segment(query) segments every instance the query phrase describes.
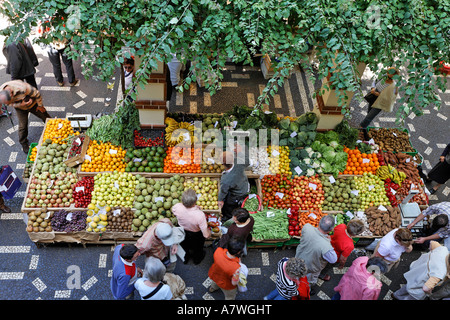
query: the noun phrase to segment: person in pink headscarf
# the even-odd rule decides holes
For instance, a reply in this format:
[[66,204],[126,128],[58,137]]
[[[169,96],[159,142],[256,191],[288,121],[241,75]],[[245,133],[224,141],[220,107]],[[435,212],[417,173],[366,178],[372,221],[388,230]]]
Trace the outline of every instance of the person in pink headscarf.
[[386,264],[381,257],[375,257],[369,258],[367,255],[354,260],[351,266],[341,279],[338,285],[333,290],[337,292],[332,298],[332,300],[377,300],[381,290],[382,284],[378,277],[389,270],[388,269]]

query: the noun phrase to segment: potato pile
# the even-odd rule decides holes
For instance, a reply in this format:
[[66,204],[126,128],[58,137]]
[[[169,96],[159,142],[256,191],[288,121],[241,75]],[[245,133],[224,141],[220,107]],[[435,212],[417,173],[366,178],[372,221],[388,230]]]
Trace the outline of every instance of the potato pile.
[[52,230],[51,223],[50,223],[53,216],[53,212],[48,211],[44,209],[40,210],[35,210],[28,213],[28,219],[27,226],[26,230],[29,232],[51,232]]
[[396,128],[380,128],[378,129],[370,129],[368,132],[369,137],[374,139],[375,143],[379,146],[380,150],[386,151],[401,152],[413,152],[415,151],[410,142],[408,133],[406,131],[402,131]]
[[386,206],[387,211],[380,210],[379,207],[372,206],[366,209],[365,212],[367,218],[367,222],[369,225],[369,229],[373,236],[383,236],[392,230],[401,226],[401,218],[400,209],[397,207]]
[[122,207],[112,207],[110,211],[107,214],[108,223],[107,230],[115,232],[132,232],[131,226],[134,215],[132,208]]

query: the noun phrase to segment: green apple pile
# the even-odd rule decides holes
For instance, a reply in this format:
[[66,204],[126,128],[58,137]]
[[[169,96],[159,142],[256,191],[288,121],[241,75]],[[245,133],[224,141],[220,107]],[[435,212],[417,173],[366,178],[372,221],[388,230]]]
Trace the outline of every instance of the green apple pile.
[[382,205],[386,207],[391,205],[389,199],[386,194],[384,183],[378,176],[371,173],[366,172],[362,176],[358,176],[354,177],[354,181],[357,192],[360,199],[360,205],[359,210],[363,211],[370,207],[374,206],[378,206]]
[[133,206],[135,189],[138,182],[135,176],[130,173],[124,172],[106,172],[104,173],[100,173],[94,176],[94,187],[92,193],[92,198],[91,203],[100,207],[113,206],[118,206],[131,208]]

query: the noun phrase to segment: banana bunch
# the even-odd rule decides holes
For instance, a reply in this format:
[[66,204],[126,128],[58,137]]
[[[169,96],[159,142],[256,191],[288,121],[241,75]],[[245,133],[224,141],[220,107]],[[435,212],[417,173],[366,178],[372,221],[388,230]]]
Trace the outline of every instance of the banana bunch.
[[392,166],[388,164],[388,165],[381,166],[377,168],[376,173],[379,178],[380,176],[380,179],[385,180],[389,178],[391,181],[399,185],[406,179],[406,175],[403,171],[399,171]]
[[[172,118],[166,116],[165,122],[166,126],[165,133],[165,141],[168,146],[174,146],[185,141],[190,140],[191,143],[195,143],[198,139],[194,136],[194,132],[195,126],[187,122],[178,122]],[[187,133],[183,130],[176,131],[179,129],[184,129],[188,131]]]

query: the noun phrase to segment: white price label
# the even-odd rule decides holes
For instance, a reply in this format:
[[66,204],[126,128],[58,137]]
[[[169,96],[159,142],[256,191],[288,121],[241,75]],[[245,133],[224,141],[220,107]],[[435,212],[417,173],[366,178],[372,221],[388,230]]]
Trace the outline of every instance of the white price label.
[[280,154],[277,150],[273,150],[272,153],[273,156],[276,157],[280,155]]
[[334,183],[337,181],[335,179],[334,176],[329,176],[329,182],[333,184]]
[[293,137],[297,136],[297,131],[296,133],[295,131],[291,133],[290,136],[291,138],[295,138]]
[[119,209],[117,209],[113,211],[113,216],[116,216],[120,215],[121,210]]
[[83,191],[84,193],[85,188],[84,190],[84,186],[80,186],[82,187],[76,187],[75,190],[76,192]]
[[216,121],[214,125],[214,128],[216,128],[218,124],[218,121]]
[[256,194],[251,194],[247,197],[250,199],[257,197],[256,196]]
[[90,156],[86,154],[84,157],[84,159],[89,161],[90,162],[92,160]]
[[316,184],[310,183],[309,182],[309,187],[313,189],[314,190],[316,190],[317,186]]
[[109,152],[111,154],[117,154],[117,150],[113,149],[110,149]]
[[293,169],[297,172],[298,176],[299,175],[303,172],[301,168],[298,166]]
[[410,158],[408,158],[404,161],[407,163],[411,162],[410,161]]
[[69,221],[73,220],[72,219],[72,214],[74,213],[70,212],[66,215],[66,220]]
[[271,218],[269,217],[274,217],[275,215],[276,214],[272,211],[267,211],[266,216],[266,217]]
[[382,211],[387,211],[387,208],[382,205],[381,205],[377,208]]
[[392,194],[395,195],[396,193],[396,191],[392,188],[390,189]]
[[370,159],[363,158],[363,160],[362,158],[363,163],[369,163],[370,161]]
[[155,203],[159,201],[164,202],[164,198],[162,197],[155,197]]
[[346,214],[351,220],[353,218],[353,214],[349,211],[347,211]]
[[278,192],[277,191],[275,195],[279,197],[281,200],[284,196],[284,194],[279,192]]
[[352,190],[351,193],[357,196],[358,196],[359,192],[359,190]]
[[313,219],[317,219],[317,215],[313,214],[315,213],[311,213],[307,216],[310,217]]
[[187,162],[183,160],[181,160],[177,163],[180,165],[185,165]]
[[58,129],[57,127],[58,130],[62,128],[63,126],[62,122],[61,124],[60,122],[58,125]]
[[81,142],[80,138],[77,138],[75,141],[76,144],[79,145],[81,144]]
[[142,159],[140,158],[137,158],[133,159],[133,162],[142,162]]
[[370,192],[374,187],[373,185],[369,185],[368,188]]
[[118,189],[120,188],[120,185],[116,182],[114,182],[114,187]]

